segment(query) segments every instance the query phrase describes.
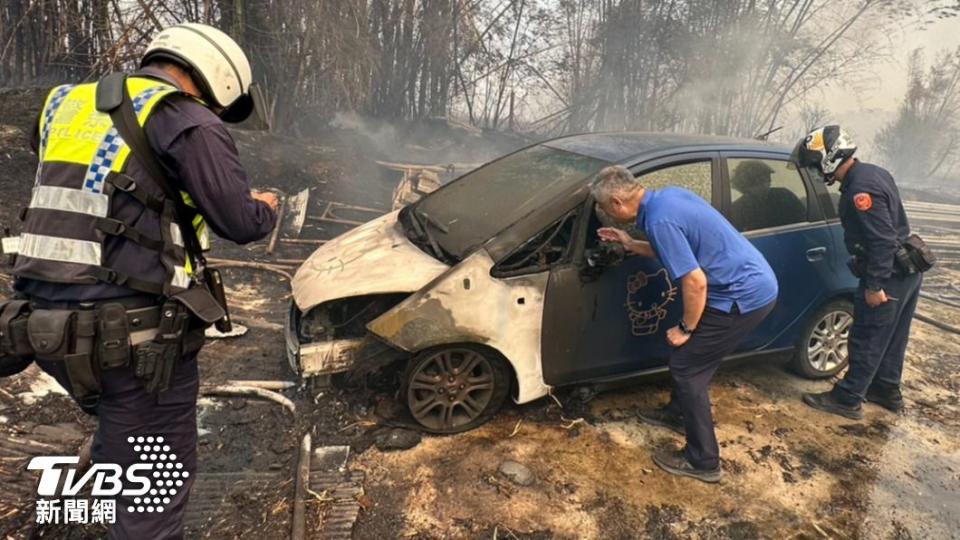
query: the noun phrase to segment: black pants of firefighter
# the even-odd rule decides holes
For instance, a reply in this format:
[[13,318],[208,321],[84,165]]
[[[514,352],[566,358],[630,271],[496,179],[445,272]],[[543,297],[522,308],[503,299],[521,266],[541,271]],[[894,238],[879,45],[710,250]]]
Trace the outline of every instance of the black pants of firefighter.
[[773,309],[775,302],[741,315],[734,307],[733,312],[727,313],[707,307],[697,328],[685,344],[672,350],[668,365],[673,385],[669,408],[683,415],[686,438],[685,456],[690,464],[699,469],[712,470],[719,466],[719,448],[715,433],[708,388],[711,380],[725,357],[733,353],[742,340],[762,322]]
[[[98,425],[93,441],[92,460],[96,463],[116,463],[125,470],[130,465],[147,462],[157,464],[151,488],[157,491],[137,498],[116,496],[116,521],[109,529],[107,538],[143,540],[183,538],[184,515],[196,471],[197,422],[196,416],[199,382],[196,351],[185,355],[175,367],[169,388],[158,397],[145,391],[141,382],[135,376],[131,367],[104,370],[101,374],[102,394],[96,410]],[[37,361],[40,367],[56,378],[66,389],[70,387],[61,363]]]
[[849,367],[843,379],[835,385],[832,393],[840,402],[850,405],[858,405],[862,402],[869,387],[874,384],[899,389],[911,323],[917,305],[923,275],[918,273],[907,276],[892,276],[883,283],[883,289],[890,300],[872,309],[866,304],[863,284],[857,289],[854,300],[854,321],[848,341]]

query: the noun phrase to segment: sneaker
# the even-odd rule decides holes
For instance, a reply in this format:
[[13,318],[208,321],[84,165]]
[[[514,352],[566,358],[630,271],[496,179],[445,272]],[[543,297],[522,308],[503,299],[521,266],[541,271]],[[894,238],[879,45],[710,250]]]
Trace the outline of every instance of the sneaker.
[[874,403],[895,413],[900,413],[904,408],[904,401],[899,387],[874,383],[869,387],[865,395],[866,401]]
[[863,415],[862,408],[859,403],[854,406],[844,404],[837,400],[830,391],[820,393],[805,393],[802,397],[803,401],[808,405],[819,410],[851,419],[858,420],[863,419]]
[[657,451],[653,457],[654,463],[667,472],[673,474],[693,478],[708,483],[719,483],[723,475],[720,465],[713,469],[699,469],[690,464],[682,450],[675,450],[674,449]]
[[675,412],[668,407],[663,407],[654,409],[642,409],[638,410],[637,415],[643,422],[653,425],[667,428],[681,435],[685,435],[685,430],[683,420],[683,416]]

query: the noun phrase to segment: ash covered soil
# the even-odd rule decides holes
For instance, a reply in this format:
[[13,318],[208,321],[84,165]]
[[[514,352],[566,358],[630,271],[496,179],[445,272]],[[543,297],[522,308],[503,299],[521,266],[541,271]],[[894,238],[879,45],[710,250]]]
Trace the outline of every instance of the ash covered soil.
[[[289,537],[297,449],[303,433],[311,433],[314,446],[350,445],[348,468],[366,474],[354,538],[949,538],[960,534],[960,338],[917,321],[913,328],[905,376],[906,413],[897,416],[868,403],[864,421],[856,422],[817,413],[800,402],[800,393],[828,388],[830,383],[801,380],[770,359],[725,367],[711,388],[726,477],[718,487],[668,476],[651,463],[654,446],[680,440],[670,432],[639,423],[635,410],[666,401],[669,387],[665,378],[647,378],[598,394],[579,388],[558,390],[556,397],[521,406],[509,405],[491,423],[456,436],[427,436],[410,450],[380,451],[373,442],[382,432],[410,421],[395,402],[389,373],[361,387],[317,388],[302,384],[284,393],[298,406],[295,416],[272,403],[234,398],[200,398],[200,473],[253,471],[274,472],[282,479],[266,489],[226,492],[219,509],[188,529],[191,538]],[[290,194],[311,187],[310,214],[319,214],[330,200],[387,212],[391,193],[399,178],[378,168],[373,160],[399,157],[379,154],[374,144],[356,132],[331,130],[306,140],[237,131],[236,139],[256,189],[274,188]],[[297,379],[285,360],[282,329],[289,299],[289,282],[280,274],[259,269],[226,268],[234,320],[250,329],[243,337],[209,341],[200,358],[204,385],[239,379]],[[73,455],[96,425],[33,366],[21,375],[0,381],[0,435],[41,440]],[[36,160],[24,141],[43,94],[33,90],[0,91],[0,186],[7,198],[0,210],[0,227],[18,231],[17,210],[27,202]],[[104,531],[91,527],[33,529],[32,499],[0,489],[0,535],[7,537],[94,538]],[[218,240],[212,257],[281,265],[306,257],[313,247],[287,244],[268,256],[265,240],[242,248]],[[519,462],[533,475],[529,486],[517,485],[497,472],[504,460]],[[960,327],[960,310],[923,300],[920,311]],[[350,226],[308,221],[301,238],[331,238]],[[317,531],[331,507],[320,494],[308,504],[308,531]],[[944,267],[931,274],[928,281],[948,288],[960,285],[960,269]],[[0,461],[3,482],[25,481],[24,461]],[[10,277],[2,275],[3,289],[9,291]]]

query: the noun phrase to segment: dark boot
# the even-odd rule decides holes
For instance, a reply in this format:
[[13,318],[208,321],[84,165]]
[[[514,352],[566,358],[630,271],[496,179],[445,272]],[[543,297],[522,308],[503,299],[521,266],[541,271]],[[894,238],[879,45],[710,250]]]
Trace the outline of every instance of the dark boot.
[[867,401],[877,404],[895,413],[901,412],[904,407],[904,401],[899,387],[875,382],[869,386],[865,397]]
[[816,409],[833,414],[856,420],[861,420],[863,416],[862,408],[860,404],[850,405],[843,403],[836,398],[831,391],[820,393],[805,393],[802,397],[803,401],[808,405]]
[[681,435],[685,435],[683,416],[669,406],[653,409],[639,409],[637,415],[643,422],[653,425],[667,428]]
[[722,470],[719,465],[714,469],[699,469],[694,467],[687,459],[682,450],[665,449],[656,452],[653,457],[653,461],[666,472],[677,475],[685,476],[709,483],[716,483],[720,481],[722,477]]

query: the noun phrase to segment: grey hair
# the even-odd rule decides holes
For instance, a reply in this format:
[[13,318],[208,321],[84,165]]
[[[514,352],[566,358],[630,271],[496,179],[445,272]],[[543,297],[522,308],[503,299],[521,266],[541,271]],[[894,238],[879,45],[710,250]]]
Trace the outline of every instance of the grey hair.
[[615,197],[625,199],[631,196],[643,187],[639,180],[625,167],[618,165],[612,165],[599,171],[590,186],[591,193],[595,201],[602,205],[609,203]]

